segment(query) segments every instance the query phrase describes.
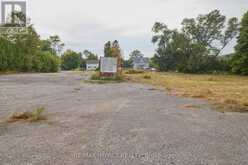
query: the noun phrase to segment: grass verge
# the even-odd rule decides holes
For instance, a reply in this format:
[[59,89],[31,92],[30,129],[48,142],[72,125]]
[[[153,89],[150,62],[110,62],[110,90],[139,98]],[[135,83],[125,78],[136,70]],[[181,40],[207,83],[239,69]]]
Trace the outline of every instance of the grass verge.
[[115,82],[119,83],[124,81],[124,76],[121,74],[119,74],[113,77],[101,77],[99,72],[95,72],[91,77],[91,80],[90,80],[86,82],[100,84],[113,83],[117,83]]
[[[150,84],[156,86],[161,86],[167,89],[171,94],[176,95],[196,98],[205,99],[209,101],[216,106],[219,111],[225,112],[229,111],[230,112],[248,112],[248,77],[237,76],[231,75],[198,75],[188,74],[174,73],[160,72],[162,73],[156,72],[148,72],[140,74],[126,74],[127,79],[134,82],[145,83]],[[148,76],[152,77],[152,79],[144,78]]]
[[13,71],[0,71],[0,75],[6,75],[13,74],[17,74],[19,72]]
[[125,70],[125,74],[143,74],[145,72],[143,70],[139,70],[131,69],[126,71]]

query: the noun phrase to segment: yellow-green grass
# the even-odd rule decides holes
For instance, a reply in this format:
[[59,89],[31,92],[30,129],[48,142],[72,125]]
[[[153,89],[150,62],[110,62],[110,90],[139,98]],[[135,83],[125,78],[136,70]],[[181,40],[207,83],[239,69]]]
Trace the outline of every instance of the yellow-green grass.
[[[216,106],[218,110],[222,111],[243,112],[248,112],[248,77],[237,76],[231,75],[205,75],[183,74],[179,73],[157,72],[147,72],[142,74],[138,74],[126,75],[127,78],[132,81],[151,84],[157,86],[161,86],[168,90],[172,94],[183,96],[206,99]],[[152,78],[146,79],[148,75]]]
[[124,81],[124,77],[123,74],[119,73],[116,75],[112,77],[102,77],[100,73],[101,72],[97,72],[97,71],[93,73],[91,77],[91,80],[87,82],[101,84],[109,83],[118,82],[122,82]]
[[4,75],[13,74],[19,73],[15,71],[0,71],[0,75]]
[[30,111],[20,112],[16,112],[12,114],[11,115],[7,120],[8,123],[12,123],[20,121],[39,122],[38,121],[46,120],[46,116],[43,115],[43,114],[45,110],[45,108],[43,107],[39,107],[37,108],[31,112]]

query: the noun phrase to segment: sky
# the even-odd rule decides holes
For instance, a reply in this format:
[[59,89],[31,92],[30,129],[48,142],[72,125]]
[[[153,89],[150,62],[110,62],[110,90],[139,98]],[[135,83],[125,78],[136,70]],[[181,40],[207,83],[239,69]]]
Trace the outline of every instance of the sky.
[[[69,0],[65,1],[59,0],[27,0],[27,13],[38,32],[42,38],[46,38],[51,35],[59,35],[66,45],[65,49],[72,49],[78,51],[89,50],[99,55],[103,55],[103,50],[104,44],[108,41],[118,40],[125,56],[127,58],[131,51],[137,49],[141,51],[146,56],[150,57],[155,53],[156,46],[151,43],[152,34],[151,29],[153,25],[156,21],[162,22],[166,24],[171,28],[179,28],[183,18],[193,18],[200,14],[205,14],[215,9],[219,9],[221,13],[228,17],[236,17],[240,18],[248,9],[248,0],[162,0]],[[236,42],[234,41],[225,49],[224,53],[231,53]]]

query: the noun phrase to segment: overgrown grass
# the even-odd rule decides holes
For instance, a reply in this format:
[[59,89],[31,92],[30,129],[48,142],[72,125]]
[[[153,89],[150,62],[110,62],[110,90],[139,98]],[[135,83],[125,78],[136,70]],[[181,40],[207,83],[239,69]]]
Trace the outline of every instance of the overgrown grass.
[[121,74],[116,75],[113,77],[104,77],[100,76],[100,73],[99,72],[95,72],[91,77],[91,81],[88,82],[95,83],[103,84],[106,83],[119,82],[123,82],[124,80],[124,76]]
[[142,78],[147,79],[151,79],[153,78],[149,75],[144,75],[144,77]]
[[[165,87],[171,94],[189,97],[205,99],[209,101],[216,106],[218,110],[222,111],[243,112],[248,112],[248,77],[237,76],[231,75],[198,75],[190,74],[172,73],[168,73],[148,72],[150,73],[136,74],[126,75],[130,81],[152,84],[152,85]],[[146,79],[143,77],[149,75],[153,78],[151,79]]]
[[20,121],[37,122],[42,120],[46,120],[46,118],[43,114],[45,110],[45,108],[43,107],[38,107],[38,108],[31,112],[28,111],[24,112],[16,113],[18,112],[13,113],[7,120],[7,122],[11,123]]
[[81,68],[77,68],[72,71],[79,72],[83,71],[83,69]]
[[19,72],[15,71],[0,71],[0,75],[4,75],[13,74],[17,74]]
[[142,70],[137,70],[132,69],[128,70],[124,73],[127,74],[143,74],[145,72]]

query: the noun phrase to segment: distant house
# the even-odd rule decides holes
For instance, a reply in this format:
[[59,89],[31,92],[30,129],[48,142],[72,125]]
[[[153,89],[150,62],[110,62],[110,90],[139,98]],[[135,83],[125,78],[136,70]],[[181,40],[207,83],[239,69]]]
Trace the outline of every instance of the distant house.
[[97,60],[87,60],[86,63],[86,70],[89,71],[96,70],[99,66],[99,61]]
[[141,57],[137,57],[139,58],[134,58],[133,61],[133,69],[148,69],[149,67],[149,58]]

